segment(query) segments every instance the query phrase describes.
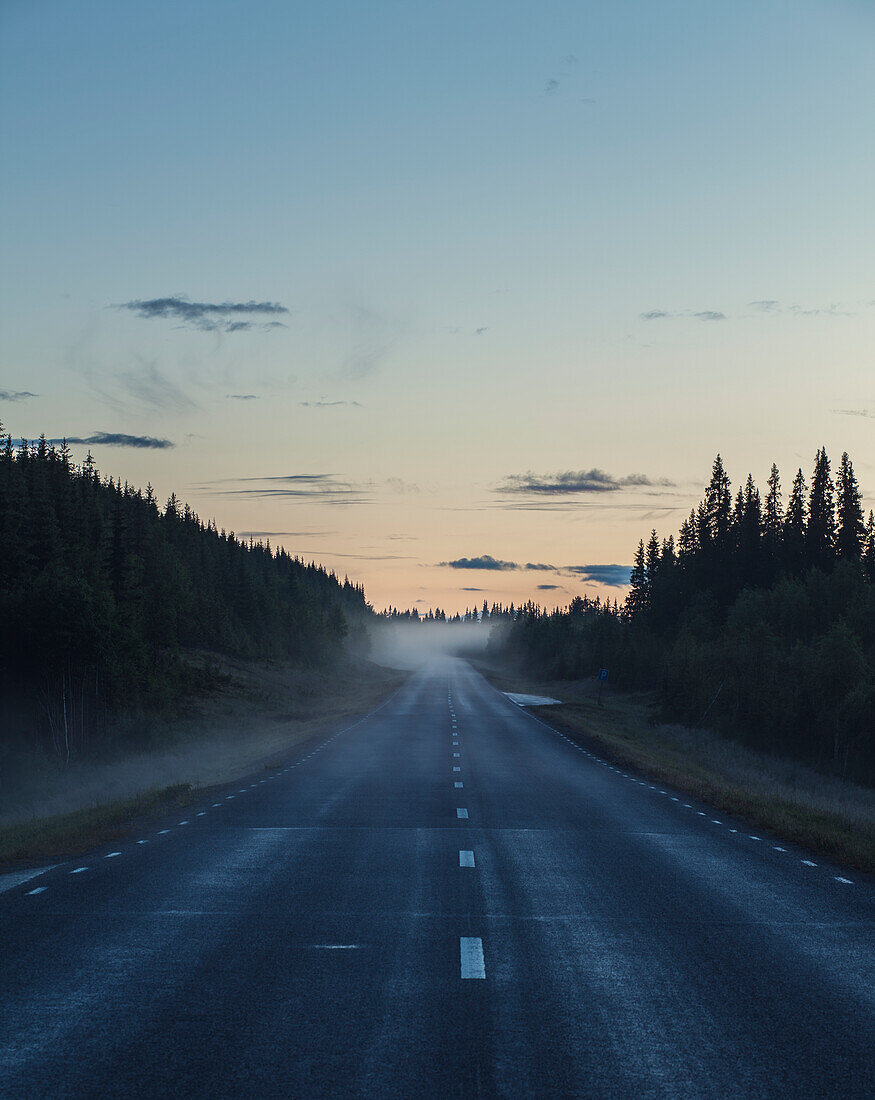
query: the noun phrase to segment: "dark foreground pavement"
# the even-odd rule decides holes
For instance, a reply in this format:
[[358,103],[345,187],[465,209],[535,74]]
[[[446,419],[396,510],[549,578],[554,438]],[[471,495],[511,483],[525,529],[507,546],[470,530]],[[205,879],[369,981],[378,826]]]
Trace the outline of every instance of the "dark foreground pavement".
[[355,726],[135,837],[45,873],[0,895],[0,1097],[420,1097],[871,1097],[875,1092],[874,884],[581,751],[499,695],[463,662],[447,662],[417,674],[381,709]]

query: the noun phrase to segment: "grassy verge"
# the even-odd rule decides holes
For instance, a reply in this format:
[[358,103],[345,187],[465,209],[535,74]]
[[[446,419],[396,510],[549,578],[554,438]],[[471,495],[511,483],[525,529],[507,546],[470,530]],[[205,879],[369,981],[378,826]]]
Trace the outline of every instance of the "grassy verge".
[[7,781],[0,825],[0,872],[28,863],[68,857],[124,836],[152,817],[167,813],[202,797],[207,788],[235,780],[283,760],[297,745],[325,729],[353,722],[377,707],[406,680],[408,673],[381,668],[368,662],[353,660],[331,671],[315,672],[283,666],[225,662],[225,688],[190,702],[189,715],[149,731],[148,746],[102,759],[82,759],[62,769],[55,761],[35,758],[19,762],[14,782]]
[[108,804],[90,807],[70,813],[18,824],[0,831],[0,865],[9,868],[17,863],[63,858],[120,838],[145,819],[186,805],[200,794],[189,784],[178,784],[159,790],[147,791],[140,795]]
[[652,722],[653,700],[646,695],[606,695],[600,707],[593,683],[528,681],[499,668],[479,662],[478,668],[499,690],[528,692],[562,699],[563,704],[531,709],[542,720],[609,758],[687,792],[728,813],[732,813],[819,854],[868,873],[875,873],[875,799],[871,791],[784,759],[767,756],[705,730]]

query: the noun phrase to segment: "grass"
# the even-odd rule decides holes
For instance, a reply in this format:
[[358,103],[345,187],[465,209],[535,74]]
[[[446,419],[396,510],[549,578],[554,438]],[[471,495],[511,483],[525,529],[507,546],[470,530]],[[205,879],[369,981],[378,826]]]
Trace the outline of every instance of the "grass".
[[563,704],[530,709],[545,722],[606,757],[684,791],[724,811],[739,816],[813,852],[868,873],[875,873],[875,798],[872,791],[789,760],[763,754],[706,730],[653,722],[653,697],[646,695],[606,694],[600,707],[593,682],[533,682],[511,675],[507,670],[480,663],[479,670],[500,690],[530,692],[562,699]]
[[92,806],[70,813],[20,823],[0,831],[0,864],[12,869],[18,863],[63,858],[120,838],[128,833],[145,819],[189,804],[201,793],[190,784],[182,783],[151,791],[126,799],[103,805]]

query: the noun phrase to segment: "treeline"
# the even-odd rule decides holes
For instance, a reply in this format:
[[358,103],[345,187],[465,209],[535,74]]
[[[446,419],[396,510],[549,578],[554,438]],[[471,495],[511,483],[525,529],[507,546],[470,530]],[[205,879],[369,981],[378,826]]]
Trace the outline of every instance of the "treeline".
[[810,485],[798,469],[785,502],[779,470],[774,464],[763,496],[750,475],[734,496],[721,457],[717,455],[704,497],[674,536],[660,540],[655,531],[637,546],[629,591],[623,607],[576,598],[567,608],[549,612],[530,606],[506,629],[497,633],[492,647],[518,663],[549,677],[577,679],[607,668],[616,687],[656,689],[664,717],[688,723],[712,725],[755,746],[875,783],[875,516],[864,517],[859,487],[849,455],[843,454],[834,480],[829,459],[824,448],[817,452]]
[[144,491],[100,475],[90,454],[82,465],[73,464],[68,448],[23,441],[16,447],[0,427],[0,712],[6,742],[24,727],[29,737],[45,740],[64,761],[105,732],[113,711],[160,706],[177,698],[195,675],[181,653],[188,648],[245,658],[279,658],[303,664],[322,663],[338,652],[351,625],[359,629],[370,614],[363,589],[265,544],[242,541],[211,523],[205,524],[173,495],[161,508],[150,486]]

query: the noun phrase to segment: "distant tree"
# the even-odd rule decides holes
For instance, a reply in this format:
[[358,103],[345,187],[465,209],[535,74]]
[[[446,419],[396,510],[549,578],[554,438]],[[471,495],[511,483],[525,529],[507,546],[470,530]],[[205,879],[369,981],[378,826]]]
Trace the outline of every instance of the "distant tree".
[[711,481],[706,489],[704,503],[708,534],[711,541],[721,547],[726,542],[731,522],[732,499],[731,494],[731,482],[725,471],[720,453],[713,464]]

